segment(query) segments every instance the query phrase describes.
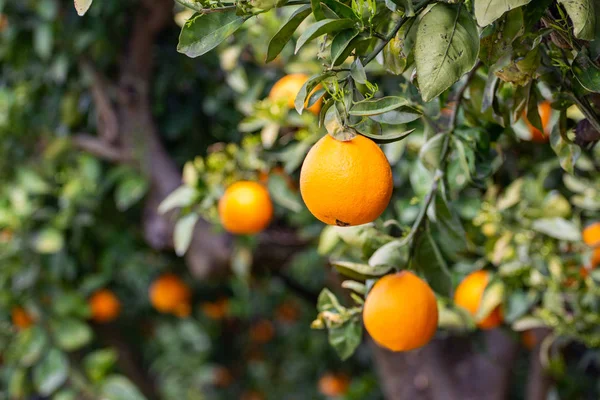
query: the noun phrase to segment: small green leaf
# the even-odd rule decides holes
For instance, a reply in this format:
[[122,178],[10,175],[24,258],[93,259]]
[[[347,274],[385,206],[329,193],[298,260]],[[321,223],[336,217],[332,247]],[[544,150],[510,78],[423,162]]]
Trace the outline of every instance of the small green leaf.
[[33,367],[33,382],[36,389],[40,395],[48,396],[55,392],[66,380],[68,376],[69,363],[64,353],[57,349],[51,349],[40,362]]
[[477,27],[471,16],[463,5],[449,5],[442,3],[436,3],[429,12],[424,15],[419,23],[414,52],[417,74],[418,84],[424,101],[429,101],[439,95],[447,89],[475,66],[479,50],[479,35]]
[[88,354],[83,361],[83,365],[87,375],[92,382],[100,382],[113,367],[117,360],[118,356],[117,351],[110,349],[101,349]]
[[375,135],[364,132],[358,132],[362,135],[369,138],[378,144],[385,144],[394,142],[402,140],[409,136],[409,135],[415,131],[415,129],[411,129],[407,131],[395,131],[384,134]]
[[494,280],[488,284],[485,290],[480,304],[475,317],[476,321],[480,321],[484,319],[489,316],[492,311],[502,304],[504,297],[504,293],[505,289],[503,281],[498,280]]
[[77,350],[89,343],[93,336],[92,330],[86,323],[74,318],[62,318],[57,320],[53,320],[50,325],[55,343],[60,349],[67,351],[72,351]]
[[506,12],[529,3],[532,0],[474,0],[474,9],[477,22],[481,27],[487,26],[502,16]]
[[350,280],[346,280],[342,282],[341,287],[351,290],[357,293],[362,295],[366,294],[366,285],[360,282]]
[[330,290],[325,288],[320,293],[317,302],[317,310],[320,312],[328,311],[333,312],[339,312],[344,309],[339,302],[337,298]]
[[419,154],[419,158],[424,166],[430,171],[434,171],[440,166],[441,162],[441,156],[446,136],[445,134],[436,134],[429,139],[421,148]]
[[364,84],[367,82],[367,78],[365,69],[361,61],[360,62],[360,58],[356,58],[354,62],[352,64],[350,73],[355,82],[356,82],[360,84]]
[[524,20],[522,8],[516,8],[506,13],[502,18],[501,23],[496,25],[495,29],[486,36],[481,39],[481,49],[479,57],[486,65],[493,65],[503,56],[508,52],[512,51],[512,44],[515,39],[523,34],[524,30]]
[[25,367],[31,366],[37,363],[48,343],[48,338],[43,329],[37,326],[33,326],[28,329],[23,330],[19,332],[12,346],[10,353],[10,359]]
[[118,211],[125,211],[140,200],[146,193],[149,187],[148,181],[140,175],[130,175],[121,181],[117,186],[115,192],[115,200]]
[[162,214],[166,213],[176,208],[186,207],[192,204],[196,197],[196,189],[186,186],[181,186],[172,192],[162,201],[158,207],[158,212]]
[[600,93],[600,69],[596,64],[592,62],[584,51],[580,51],[575,59],[571,67],[574,75],[578,82],[587,90],[591,92]]
[[360,345],[362,337],[362,324],[356,317],[347,321],[340,326],[329,328],[329,343],[336,351],[338,355],[342,360],[346,360],[355,352],[356,348]]
[[189,19],[183,27],[179,39],[179,43],[177,47],[177,51],[193,58],[200,56],[210,51],[238,30],[247,18],[236,15],[236,9],[221,12],[206,14],[196,14]]
[[581,154],[581,147],[570,143],[561,135],[561,124],[559,123],[554,126],[550,136],[550,144],[555,153],[558,157],[561,167],[570,174],[574,174],[574,166]]
[[404,268],[408,262],[408,246],[398,240],[394,240],[385,244],[374,252],[368,260],[368,264],[371,266],[378,266],[382,265],[387,266],[392,266],[400,268]]
[[39,253],[44,254],[51,254],[56,253],[62,249],[64,245],[64,238],[62,232],[56,229],[52,228],[45,228],[34,236],[33,242],[33,246],[35,250]]
[[330,51],[331,55],[331,59],[332,65],[336,66],[343,63],[348,57],[354,48],[353,43],[357,43],[355,39],[359,36],[359,31],[355,29],[348,29],[340,32],[333,38]]
[[114,375],[107,378],[103,383],[101,388],[102,398],[109,400],[147,400],[139,391],[126,377],[118,375]]
[[307,16],[311,14],[311,8],[309,4],[299,7],[281,27],[278,31],[272,38],[269,43],[267,53],[266,61],[267,63],[275,59],[289,41],[300,24],[305,20]]
[[334,76],[336,72],[325,72],[325,73],[314,75],[308,79],[300,89],[296,97],[294,102],[295,108],[299,114],[303,114],[302,113],[305,107],[306,102],[309,95],[320,83],[330,77]]
[[582,240],[580,230],[576,225],[569,221],[562,218],[542,218],[533,221],[532,226],[533,229],[556,239],[575,242],[578,242]]
[[286,208],[295,213],[299,212],[304,208],[298,195],[293,193],[290,189],[286,180],[281,176],[273,175],[269,177],[268,184],[268,188],[274,202],[279,205]]
[[341,31],[345,29],[352,28],[355,24],[354,20],[346,19],[323,19],[309,26],[301,35],[296,44],[295,53],[296,53],[308,42],[320,36]]
[[22,368],[18,368],[13,370],[10,376],[8,386],[8,395],[10,399],[21,399],[26,398],[25,394],[26,391],[28,378],[27,373],[27,369]]
[[76,391],[75,390],[67,389],[63,389],[56,393],[52,398],[52,400],[76,400],[78,399],[78,395]]
[[74,0],[74,5],[78,15],[82,16],[87,12],[91,5],[93,0]]
[[405,98],[396,96],[389,96],[381,98],[365,100],[355,103],[350,110],[348,114],[355,116],[368,116],[382,114],[408,105],[409,102]]
[[576,38],[587,40],[599,39],[595,37],[596,24],[600,22],[600,21],[596,21],[596,12],[595,7],[600,7],[594,0],[558,0],[558,3],[562,4],[566,10],[573,24],[573,31]]
[[174,238],[173,236],[175,251],[178,256],[183,256],[188,249],[190,244],[193,237],[194,228],[199,218],[199,215],[195,213],[190,213],[178,220],[175,226],[174,231]]
[[467,248],[466,233],[458,216],[450,207],[450,206],[444,199],[439,192],[435,199],[435,215],[436,219],[435,227],[439,233],[438,241],[444,252],[449,258],[454,260],[462,253],[466,252]]
[[524,316],[516,321],[512,324],[512,328],[514,331],[521,332],[536,328],[547,327],[546,323],[541,319],[531,316]]
[[382,276],[389,272],[392,268],[392,266],[386,265],[370,266],[370,265],[351,262],[332,260],[330,262],[338,272],[355,280],[365,280],[369,278]]

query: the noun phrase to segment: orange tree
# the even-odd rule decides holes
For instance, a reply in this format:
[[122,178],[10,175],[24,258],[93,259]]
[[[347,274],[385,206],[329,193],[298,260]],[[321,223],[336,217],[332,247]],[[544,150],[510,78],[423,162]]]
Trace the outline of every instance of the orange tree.
[[[7,84],[3,125],[6,180],[2,201],[2,242],[7,266],[1,278],[6,325],[3,334],[3,379],[15,399],[29,396],[132,398],[201,398],[204,389],[211,396],[251,398],[310,398],[317,395],[363,398],[380,395],[369,374],[359,373],[370,353],[379,373],[381,393],[389,399],[546,398],[550,392],[566,398],[597,397],[599,329],[600,155],[596,142],[600,139],[600,8],[593,0],[483,0],[461,1],[361,0],[267,1],[141,1],[119,6],[75,0],[75,9],[83,18],[49,0],[38,6],[7,5]],[[326,330],[329,344],[348,366],[331,360],[320,333],[302,334],[285,294],[291,292],[317,304],[311,327]],[[43,108],[45,96],[61,99],[61,117],[30,118]],[[34,153],[36,138],[43,137],[43,157],[12,172],[10,166]],[[167,251],[171,248],[182,258],[197,289],[177,276],[185,267]],[[177,50],[197,61],[174,54],[173,17],[182,26]],[[103,323],[115,320],[128,334],[118,335]],[[142,354],[114,366],[132,348]],[[49,80],[28,82],[44,67]],[[531,354],[521,350],[519,332],[524,332]],[[305,377],[313,377],[310,389],[296,390]],[[323,257],[335,271],[324,280]],[[192,84],[193,78],[205,80],[206,94]],[[13,23],[29,19],[35,21],[35,30]],[[109,45],[116,40],[125,42],[120,55]],[[220,275],[229,280],[226,285],[206,283]],[[289,368],[278,369],[273,365],[294,361]],[[32,55],[19,53],[24,41]],[[227,339],[242,330],[247,338]],[[114,205],[103,197],[113,190]],[[241,352],[248,363],[236,366]],[[326,359],[319,366],[310,357]]]

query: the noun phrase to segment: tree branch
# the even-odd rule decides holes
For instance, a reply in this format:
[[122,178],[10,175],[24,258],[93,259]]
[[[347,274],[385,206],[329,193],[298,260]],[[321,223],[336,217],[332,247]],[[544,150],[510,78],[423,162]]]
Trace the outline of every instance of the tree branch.
[[77,148],[90,153],[100,158],[113,162],[129,162],[131,159],[126,152],[106,142],[95,136],[88,134],[82,133],[75,135],[72,139],[72,141]]

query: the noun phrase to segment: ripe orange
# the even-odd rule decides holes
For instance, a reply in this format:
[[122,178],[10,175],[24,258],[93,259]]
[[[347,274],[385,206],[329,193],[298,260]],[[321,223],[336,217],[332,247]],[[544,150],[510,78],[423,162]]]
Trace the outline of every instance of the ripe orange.
[[302,197],[306,205],[313,215],[326,224],[342,226],[360,225],[371,222],[381,215],[389,203],[392,194],[393,184],[391,169],[389,163],[381,149],[371,140],[363,136],[359,135],[348,141],[339,141],[326,134],[309,151],[301,168],[300,187]]
[[270,321],[266,320],[260,320],[251,327],[250,332],[250,341],[261,344],[267,343],[273,339],[275,332],[273,325]]
[[[268,96],[272,101],[280,101],[285,100],[287,107],[293,110],[296,97],[298,93],[304,84],[309,79],[308,75],[301,73],[296,73],[294,74],[290,74],[283,77],[274,84]],[[319,113],[322,103],[322,99],[319,99],[316,103],[311,106],[308,110],[316,115]],[[316,87],[311,93],[311,94],[318,90]]]
[[211,319],[216,320],[221,320],[227,315],[229,306],[228,299],[226,298],[222,298],[212,302],[206,302],[202,303],[201,308],[204,314]]
[[259,183],[248,181],[240,181],[229,186],[220,200],[218,206],[221,223],[228,232],[235,234],[255,234],[265,229],[271,220],[273,215],[273,206],[267,189]]
[[595,249],[594,250],[592,255],[591,264],[592,268],[596,267],[596,266],[600,265],[600,247],[599,247]]
[[116,319],[120,313],[121,305],[119,300],[114,293],[107,289],[103,289],[96,292],[90,297],[89,302],[92,314],[92,318],[95,322],[102,323],[110,322]]
[[15,326],[20,329],[26,329],[31,326],[35,322],[32,316],[27,313],[22,307],[16,307],[12,309],[12,321]]
[[543,143],[548,142],[550,134],[549,127],[549,123],[551,118],[552,112],[551,103],[548,101],[544,101],[537,105],[543,129],[543,133],[537,128],[532,125],[528,120],[526,116],[526,111],[523,112],[523,118],[528,127],[531,134],[531,141],[539,143]]
[[438,322],[438,309],[435,295],[427,283],[411,272],[403,271],[398,273],[385,276],[377,281],[366,297],[363,312],[363,320],[366,329],[376,343],[392,351],[406,351],[422,347],[432,339],[436,331]]
[[166,313],[170,313],[180,317],[185,317],[189,315],[191,311],[190,302],[191,296],[191,292],[189,288],[180,278],[173,274],[164,274],[154,281],[149,290],[149,294],[151,303],[159,312]]
[[318,382],[318,388],[320,393],[326,396],[333,397],[340,396],[344,395],[347,391],[350,384],[350,380],[347,376],[340,374],[327,373],[320,378]]
[[587,245],[591,247],[595,247],[600,245],[600,222],[595,222],[588,225],[583,229],[582,234],[583,240]]
[[[490,279],[490,273],[486,271],[480,270],[470,274],[461,282],[457,288],[454,296],[454,300],[457,305],[467,310],[471,315],[476,316],[486,288]],[[500,325],[503,319],[501,309],[497,307],[485,318],[477,322],[477,326],[481,329],[492,329]]]

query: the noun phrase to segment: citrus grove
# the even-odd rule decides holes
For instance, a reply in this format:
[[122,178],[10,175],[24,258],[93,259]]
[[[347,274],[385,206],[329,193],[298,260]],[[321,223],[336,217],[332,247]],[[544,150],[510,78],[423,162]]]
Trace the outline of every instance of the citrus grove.
[[600,6],[594,0],[320,0],[246,1],[174,0],[91,1],[41,0],[24,4],[0,3],[0,82],[0,258],[0,385],[6,398],[142,400],[165,399],[498,399],[597,398],[600,363],[600,48]]

